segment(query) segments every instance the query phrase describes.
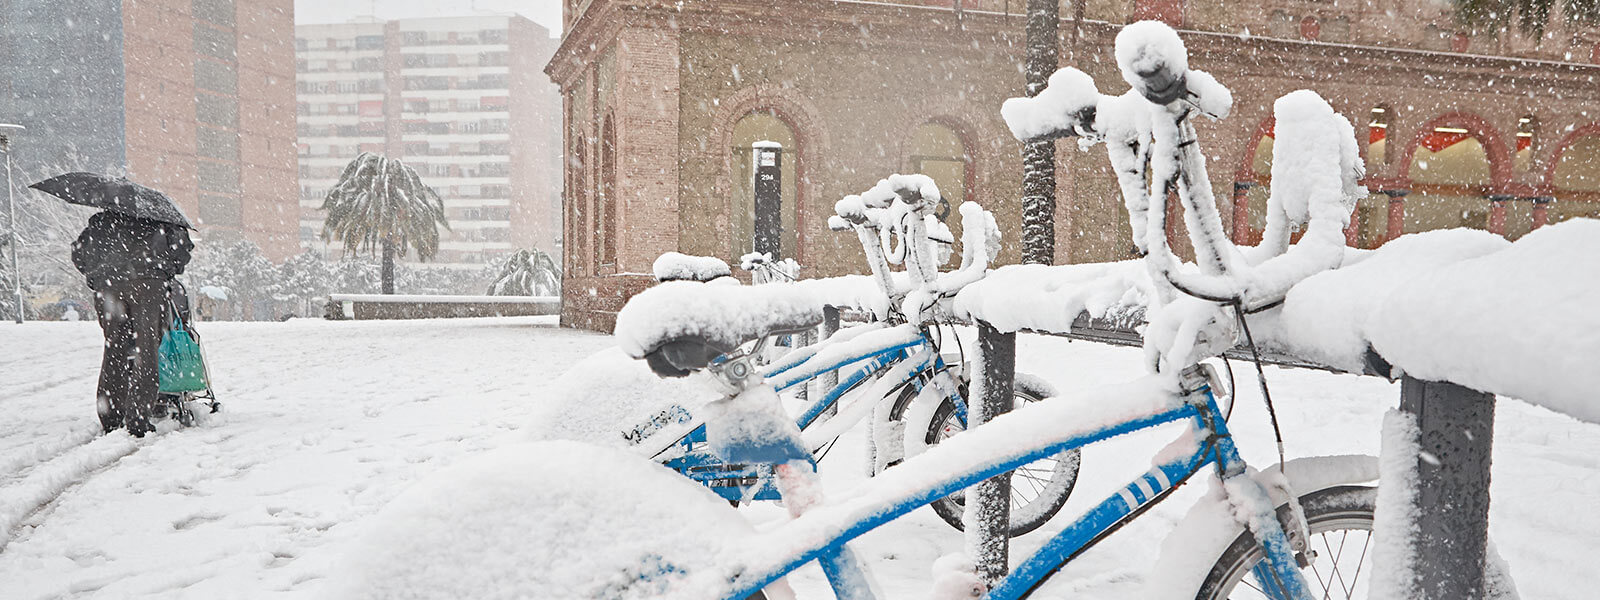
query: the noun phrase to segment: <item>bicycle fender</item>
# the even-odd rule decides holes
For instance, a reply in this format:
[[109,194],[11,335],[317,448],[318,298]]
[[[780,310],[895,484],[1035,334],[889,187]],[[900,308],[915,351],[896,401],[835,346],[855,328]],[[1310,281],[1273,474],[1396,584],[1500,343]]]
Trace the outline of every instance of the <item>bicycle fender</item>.
[[[1196,503],[1163,542],[1158,560],[1150,572],[1160,576],[1146,579],[1142,598],[1153,600],[1192,600],[1215,562],[1244,528],[1244,524],[1237,519],[1219,484],[1212,478],[1213,483],[1207,494]],[[1367,455],[1343,455],[1299,458],[1283,463],[1281,473],[1278,465],[1251,473],[1251,477],[1266,489],[1275,505],[1288,501],[1286,490],[1293,490],[1296,496],[1343,485],[1370,483],[1378,481],[1378,458]]]

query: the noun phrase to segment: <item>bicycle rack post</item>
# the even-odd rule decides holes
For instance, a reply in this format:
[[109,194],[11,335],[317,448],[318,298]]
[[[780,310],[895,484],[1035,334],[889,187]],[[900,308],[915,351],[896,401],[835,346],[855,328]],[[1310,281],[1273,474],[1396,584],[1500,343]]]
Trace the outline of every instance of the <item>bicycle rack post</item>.
[[[838,332],[840,325],[840,310],[833,306],[824,306],[823,313],[824,319],[819,332],[819,341],[826,341],[834,334]],[[834,388],[838,383],[838,371],[830,371],[818,376],[818,390],[828,390]],[[824,417],[830,418],[837,414],[838,407],[835,403],[825,411]]]
[[[1415,598],[1434,600],[1489,597],[1484,576],[1487,548],[1490,472],[1495,396],[1452,383],[1417,380],[1408,376],[1402,379],[1400,410],[1415,419],[1417,436],[1406,444],[1416,448],[1416,489],[1409,495],[1410,513],[1417,516],[1414,525],[1406,528],[1412,538],[1401,541],[1404,555],[1409,556],[1412,570],[1395,583],[1417,594]],[[1404,516],[1379,513],[1378,520]]]
[[[964,517],[968,549],[980,579],[991,585],[1005,576],[1008,570],[1009,516],[1011,474],[1008,472],[983,482],[969,489]],[[979,335],[978,363],[972,388],[972,402],[968,417],[968,429],[972,428],[1013,409],[1016,333],[1003,333],[985,321],[978,320],[977,324]]]

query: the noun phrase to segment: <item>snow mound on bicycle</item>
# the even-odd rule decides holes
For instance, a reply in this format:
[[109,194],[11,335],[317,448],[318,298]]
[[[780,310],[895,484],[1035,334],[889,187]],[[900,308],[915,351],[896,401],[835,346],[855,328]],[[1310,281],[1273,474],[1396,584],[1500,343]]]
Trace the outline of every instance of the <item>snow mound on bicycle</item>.
[[641,358],[671,340],[694,339],[725,352],[745,342],[776,332],[801,329],[821,323],[825,306],[860,309],[881,315],[887,311],[887,302],[869,278],[862,275],[790,282],[776,282],[753,286],[720,286],[684,281],[662,283],[633,297],[618,315],[615,331],[619,346],[632,357]]
[[752,528],[737,512],[709,491],[666,468],[623,451],[558,440],[515,445],[469,459],[419,483],[385,507],[347,558],[338,578],[330,585],[328,597],[350,600],[408,598],[471,598],[478,600],[525,598],[601,599],[692,598],[716,595],[708,590],[731,578],[714,568],[725,541],[750,536]]
[[596,353],[575,364],[556,381],[554,393],[539,405],[528,427],[530,438],[537,440],[572,440],[618,447],[632,446],[653,433],[652,422],[657,429],[670,423],[674,415],[692,413],[708,402],[721,396],[703,381],[695,379],[671,379],[656,377],[644,362],[633,359],[614,346]]
[[707,282],[726,277],[731,277],[732,273],[729,264],[715,257],[689,255],[677,252],[665,252],[654,261],[652,271],[657,281],[663,282],[684,280],[688,281]]

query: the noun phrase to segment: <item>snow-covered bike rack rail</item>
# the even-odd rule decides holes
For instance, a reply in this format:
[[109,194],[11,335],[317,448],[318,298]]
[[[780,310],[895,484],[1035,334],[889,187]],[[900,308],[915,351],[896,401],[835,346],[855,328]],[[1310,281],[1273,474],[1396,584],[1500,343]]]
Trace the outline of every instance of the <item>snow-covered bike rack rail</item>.
[[[1402,380],[1400,408],[1384,420],[1382,487],[1389,490],[1380,502],[1377,560],[1405,565],[1391,581],[1374,581],[1393,597],[1421,598],[1481,597],[1487,548],[1490,462],[1495,396],[1515,397],[1588,422],[1600,423],[1600,310],[1600,221],[1575,220],[1538,230],[1514,243],[1483,231],[1451,230],[1405,236],[1373,251],[1351,250],[1341,268],[1311,276],[1292,288],[1281,306],[1248,317],[1268,363]],[[1009,398],[1016,332],[1039,333],[1120,345],[1137,345],[1150,280],[1139,261],[1058,266],[1019,265],[999,268],[955,297],[956,312],[979,327],[984,398]],[[1004,557],[1003,527],[975,545]]]

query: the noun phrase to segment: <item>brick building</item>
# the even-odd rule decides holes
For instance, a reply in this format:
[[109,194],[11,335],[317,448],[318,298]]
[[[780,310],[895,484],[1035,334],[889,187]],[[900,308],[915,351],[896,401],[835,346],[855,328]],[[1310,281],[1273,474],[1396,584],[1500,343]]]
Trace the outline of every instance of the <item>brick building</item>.
[[[977,201],[995,213],[1005,235],[1002,263],[1019,259],[1021,158],[997,111],[1003,99],[1023,94],[1024,0],[906,1],[793,0],[779,5],[758,0],[565,0],[565,36],[547,70],[563,94],[567,237],[563,324],[607,330],[627,297],[648,285],[651,260],[668,250],[734,259],[750,244],[749,146],[758,140],[783,143],[782,255],[797,259],[811,276],[864,269],[855,239],[824,227],[834,202],[892,172],[924,171],[938,180],[947,197]],[[1513,33],[1475,33],[1458,26],[1442,3],[1417,0],[1089,0],[1078,48],[1073,48],[1072,2],[1063,1],[1062,62],[1088,71],[1107,94],[1126,90],[1109,56],[1113,38],[1123,23],[1153,17],[1177,26],[1191,52],[1191,67],[1209,71],[1234,91],[1235,110],[1225,122],[1198,122],[1220,208],[1235,239],[1252,243],[1263,225],[1272,138],[1271,102],[1292,90],[1313,88],[1357,125],[1372,195],[1359,203],[1348,238],[1352,245],[1372,248],[1402,233],[1461,226],[1487,229],[1514,238],[1548,222],[1600,213],[1600,29],[1564,26],[1558,14],[1543,41]],[[1058,146],[1057,263],[1130,258],[1126,217],[1104,152],[1078,152],[1069,141]]]
[[440,251],[435,260],[444,265],[473,269],[495,256],[528,246],[556,252],[559,238],[559,95],[540,70],[556,47],[547,29],[519,16],[486,16],[302,25],[296,28],[299,109],[301,242],[311,248],[326,249],[320,239],[323,216],[319,206],[350,159],[367,150],[403,159],[441,194],[452,229],[441,233]]
[[169,194],[198,225],[200,239],[243,236],[259,244],[268,256],[280,259],[297,252],[293,95],[293,0],[75,0],[0,0],[0,119],[30,128],[17,144],[18,183],[72,169],[121,173]]

